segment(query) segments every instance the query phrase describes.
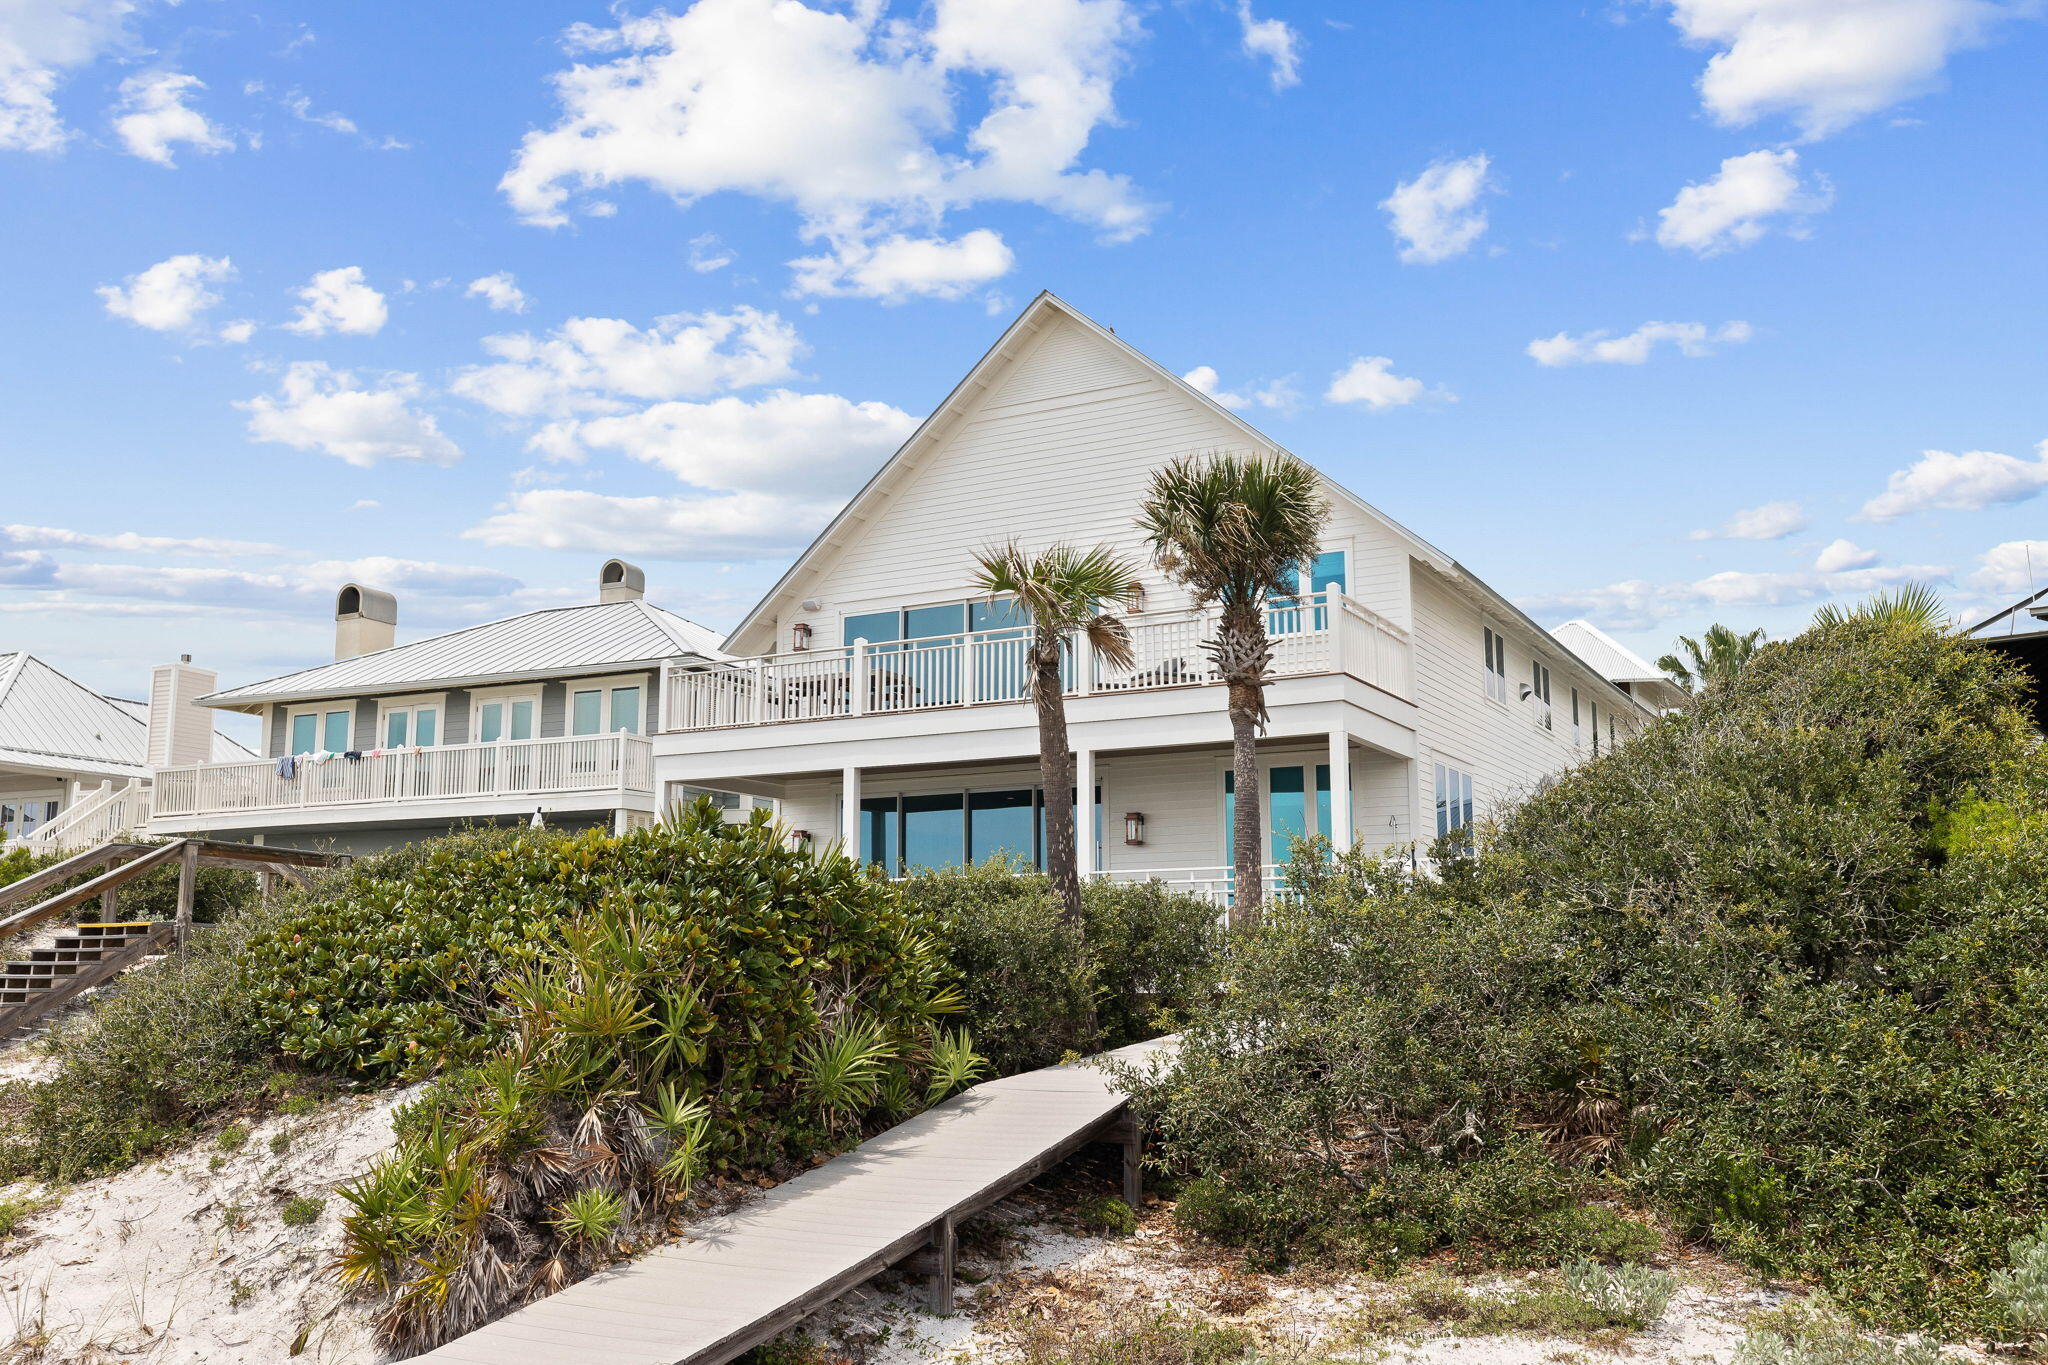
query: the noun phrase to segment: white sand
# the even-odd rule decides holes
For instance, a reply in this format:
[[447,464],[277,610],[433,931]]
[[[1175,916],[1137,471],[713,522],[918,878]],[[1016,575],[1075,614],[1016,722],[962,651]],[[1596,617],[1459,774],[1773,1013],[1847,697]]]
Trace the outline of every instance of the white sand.
[[[343,1205],[332,1188],[359,1174],[392,1142],[391,1113],[410,1091],[340,1099],[305,1117],[277,1117],[253,1127],[246,1145],[228,1154],[212,1142],[62,1191],[56,1206],[36,1216],[0,1250],[0,1348],[47,1339],[45,1361],[204,1362],[208,1365],[274,1365],[291,1359],[295,1340],[305,1338],[296,1359],[326,1365],[371,1365],[388,1359],[369,1331],[370,1304],[344,1300],[332,1275]],[[326,1201],[319,1219],[306,1227],[286,1227],[280,1214],[287,1201],[302,1195]],[[286,1146],[274,1153],[271,1142],[282,1133]]]

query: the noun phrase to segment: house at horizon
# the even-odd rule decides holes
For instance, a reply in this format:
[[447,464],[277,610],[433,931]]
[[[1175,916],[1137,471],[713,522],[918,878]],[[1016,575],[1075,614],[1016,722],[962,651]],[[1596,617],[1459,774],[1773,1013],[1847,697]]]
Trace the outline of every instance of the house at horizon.
[[[639,570],[609,561],[596,605],[537,612],[398,646],[391,598],[351,584],[337,598],[337,660],[284,677],[198,695],[199,704],[263,716],[263,758],[246,763],[185,763],[159,771],[151,830],[361,849],[420,837],[468,820],[633,824],[696,792],[720,793],[728,806],[771,801],[794,837],[819,847],[842,842],[892,874],[1002,855],[1045,863],[1035,712],[1025,695],[1022,615],[973,591],[974,552],[995,541],[1108,543],[1146,566],[1144,600],[1126,616],[1137,661],[1120,669],[1078,650],[1070,667],[1069,728],[1092,817],[1078,821],[1084,873],[1165,880],[1213,895],[1225,889],[1233,796],[1223,690],[1201,648],[1214,620],[1150,564],[1134,518],[1154,470],[1182,454],[1279,451],[1278,444],[1055,296],[1041,294],[725,639],[646,603]],[[1340,847],[1427,843],[1632,733],[1667,705],[1656,670],[1592,627],[1552,636],[1450,556],[1327,478],[1333,510],[1319,555],[1299,568],[1299,596],[1272,605],[1271,721],[1260,747],[1265,845],[1278,865],[1296,836],[1323,835]]]

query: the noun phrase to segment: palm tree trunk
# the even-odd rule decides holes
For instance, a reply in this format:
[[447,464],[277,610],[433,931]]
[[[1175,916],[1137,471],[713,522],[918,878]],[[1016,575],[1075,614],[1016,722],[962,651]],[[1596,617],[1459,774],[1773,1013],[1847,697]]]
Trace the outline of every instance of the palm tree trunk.
[[1033,696],[1038,716],[1039,754],[1046,824],[1046,860],[1049,879],[1070,923],[1078,930],[1084,925],[1077,862],[1075,805],[1079,798],[1066,799],[1075,789],[1074,763],[1067,732],[1059,657],[1055,651],[1049,662],[1034,656]]
[[1228,710],[1233,739],[1233,805],[1232,851],[1234,887],[1229,923],[1233,931],[1252,929],[1258,922],[1263,891],[1259,817],[1262,797],[1257,760],[1256,740],[1259,708],[1256,688],[1234,683],[1228,688]]

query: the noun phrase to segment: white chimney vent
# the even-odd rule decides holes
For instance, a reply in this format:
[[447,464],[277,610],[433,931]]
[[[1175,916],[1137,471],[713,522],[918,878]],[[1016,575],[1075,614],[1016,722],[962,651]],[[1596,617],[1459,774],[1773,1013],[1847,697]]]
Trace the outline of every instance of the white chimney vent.
[[169,767],[207,763],[212,757],[214,717],[211,709],[197,703],[198,698],[218,689],[217,672],[192,666],[189,655],[183,655],[178,663],[159,666],[152,671],[147,724],[147,763],[152,772]]
[[601,569],[599,603],[609,603],[640,600],[645,596],[645,574],[639,567],[619,559],[607,560]]
[[353,583],[342,586],[337,596],[336,613],[335,657],[337,661],[389,648],[394,645],[397,616],[396,600],[392,594]]

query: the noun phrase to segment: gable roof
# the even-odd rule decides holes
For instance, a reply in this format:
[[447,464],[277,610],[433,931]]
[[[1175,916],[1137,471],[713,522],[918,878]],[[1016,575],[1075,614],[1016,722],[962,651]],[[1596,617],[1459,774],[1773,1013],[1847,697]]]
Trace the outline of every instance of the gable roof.
[[1617,682],[1669,682],[1666,674],[1585,619],[1575,619],[1552,629],[1551,634],[1582,660],[1609,680]]
[[275,702],[473,686],[584,675],[630,665],[646,665],[683,655],[722,659],[715,632],[640,599],[542,610],[450,632],[212,694],[200,699],[209,706],[249,709]]
[[2048,606],[2041,600],[2048,597],[2048,587],[2034,592],[1963,631],[1965,637],[1987,639],[2037,634],[2048,630],[2048,617],[2037,613],[2048,613]]
[[[85,773],[116,777],[147,777],[148,704],[99,694],[27,652],[0,653],[0,764],[68,773]],[[237,741],[216,731],[213,740],[214,761],[231,761],[255,756]]]
[[[1062,320],[1077,325],[1180,395],[1236,430],[1254,449],[1293,454],[1238,415],[1047,290],[1034,298],[945,398],[828,524],[726,638],[726,648],[735,650],[746,635],[772,623],[806,575],[878,515],[886,502],[957,427],[1042,331]],[[1538,624],[1454,559],[1318,469],[1317,474],[1326,491],[1358,512],[1496,618],[1517,622],[1535,639],[1553,640]],[[1616,687],[1611,697],[1648,712],[1643,703]]]

